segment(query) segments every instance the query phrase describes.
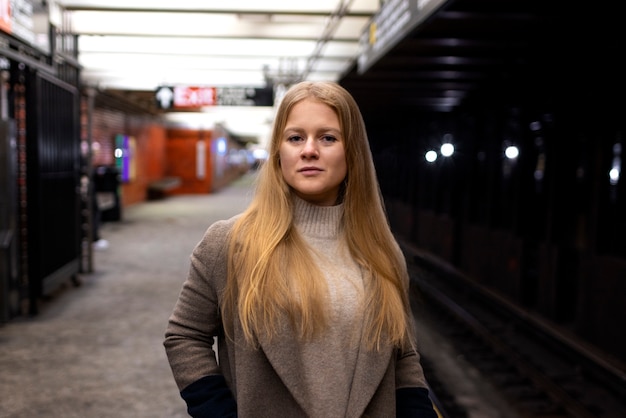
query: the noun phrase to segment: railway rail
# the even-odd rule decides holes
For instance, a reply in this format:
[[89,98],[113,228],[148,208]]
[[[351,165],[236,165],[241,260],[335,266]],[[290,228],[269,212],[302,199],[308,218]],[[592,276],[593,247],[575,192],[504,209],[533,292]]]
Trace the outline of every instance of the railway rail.
[[[440,330],[445,338],[484,376],[510,405],[511,411],[524,418],[626,418],[626,375],[624,369],[593,349],[570,337],[556,327],[541,320],[466,277],[448,265],[415,249],[403,245],[415,294],[420,300],[421,320],[430,321],[431,328]],[[437,407],[443,417],[463,417],[467,416],[454,400],[454,393],[446,393],[446,383],[433,379],[437,374],[437,364],[429,364],[425,357],[425,371],[430,383],[434,382]]]

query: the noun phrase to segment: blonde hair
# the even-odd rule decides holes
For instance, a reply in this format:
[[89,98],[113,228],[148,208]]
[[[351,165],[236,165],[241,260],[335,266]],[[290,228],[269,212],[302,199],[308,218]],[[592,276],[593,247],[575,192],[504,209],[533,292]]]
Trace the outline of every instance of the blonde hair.
[[301,82],[291,87],[283,97],[277,111],[270,143],[268,160],[261,167],[256,187],[256,193],[250,205],[234,225],[230,238],[228,276],[221,312],[224,318],[239,317],[247,342],[256,344],[255,335],[277,336],[283,323],[282,319],[286,317],[302,339],[315,336],[328,325],[324,300],[326,285],[305,244],[292,224],[293,216],[292,191],[283,178],[279,158],[279,149],[288,116],[294,105],[307,98],[313,98],[329,106],[336,112],[341,126],[348,172],[344,184],[343,196],[344,212],[342,221],[345,238],[351,255],[369,276],[366,288],[365,313],[365,334],[370,348],[378,348],[383,343],[401,345],[412,342],[412,333],[406,264],[388,225],[363,118],[353,97],[340,85],[330,82]]

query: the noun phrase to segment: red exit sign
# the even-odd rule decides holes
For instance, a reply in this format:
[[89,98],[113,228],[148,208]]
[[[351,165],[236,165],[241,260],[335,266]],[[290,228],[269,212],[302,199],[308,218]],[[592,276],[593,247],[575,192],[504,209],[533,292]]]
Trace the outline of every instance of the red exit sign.
[[273,88],[269,87],[265,88],[247,87],[203,87],[181,86],[160,86],[155,93],[155,98],[159,107],[163,109],[196,109],[211,106],[273,106],[274,100]]
[[173,94],[173,105],[177,108],[195,108],[207,106],[215,106],[217,96],[215,87],[189,87],[175,86]]

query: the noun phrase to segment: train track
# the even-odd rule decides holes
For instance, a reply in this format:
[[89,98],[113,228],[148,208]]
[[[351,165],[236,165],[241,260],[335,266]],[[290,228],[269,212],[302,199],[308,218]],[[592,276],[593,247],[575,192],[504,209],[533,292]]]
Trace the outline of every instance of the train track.
[[[405,249],[413,286],[420,301],[421,320],[430,321],[430,329],[436,329],[484,376],[510,405],[511,411],[524,418],[626,418],[626,374],[593,350],[570,337],[566,337],[557,329],[466,278],[446,265],[439,264],[436,260]],[[435,383],[434,393],[442,416],[453,418],[467,416],[455,401],[453,393],[446,393],[446,384],[433,378],[437,373],[437,365],[429,363],[426,356],[425,372],[431,384]]]

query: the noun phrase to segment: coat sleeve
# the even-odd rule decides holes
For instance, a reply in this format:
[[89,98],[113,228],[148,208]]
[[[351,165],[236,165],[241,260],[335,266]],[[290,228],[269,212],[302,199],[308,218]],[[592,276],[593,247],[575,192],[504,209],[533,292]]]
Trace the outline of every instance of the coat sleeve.
[[222,327],[218,296],[226,281],[227,263],[228,232],[232,223],[228,221],[219,221],[209,227],[191,255],[189,272],[168,321],[165,334],[164,347],[174,378],[191,416],[198,417],[223,417],[236,416],[236,405],[232,392],[228,387],[220,369],[213,343],[222,331]]

